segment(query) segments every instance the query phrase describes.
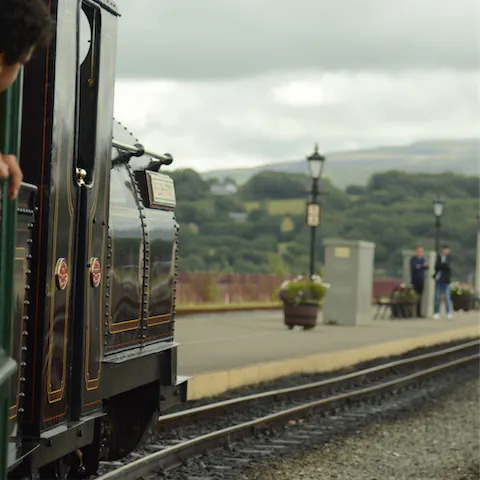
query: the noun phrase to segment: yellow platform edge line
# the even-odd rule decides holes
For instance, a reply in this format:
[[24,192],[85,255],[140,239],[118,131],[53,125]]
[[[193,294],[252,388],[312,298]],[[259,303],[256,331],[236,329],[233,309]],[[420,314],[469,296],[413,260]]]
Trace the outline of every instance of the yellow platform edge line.
[[466,341],[480,337],[480,326],[476,325],[432,334],[423,336],[385,342],[365,346],[318,354],[292,359],[256,364],[224,371],[215,371],[202,373],[194,376],[188,383],[188,400],[196,400],[221,394],[233,389],[272,380],[291,375],[306,373],[320,373],[350,367],[359,363],[383,357],[403,354],[415,349],[464,339]]

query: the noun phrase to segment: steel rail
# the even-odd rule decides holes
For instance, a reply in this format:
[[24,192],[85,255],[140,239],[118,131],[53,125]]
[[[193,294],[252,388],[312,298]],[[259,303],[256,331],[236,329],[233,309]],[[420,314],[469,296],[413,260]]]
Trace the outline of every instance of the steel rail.
[[[414,381],[459,365],[471,362],[480,358],[480,351],[472,354],[396,378],[373,385],[364,387],[358,387],[353,390],[312,401],[239,424],[209,433],[166,448],[100,476],[95,480],[132,480],[178,464],[195,455],[201,454],[208,450],[226,443],[252,435],[261,429],[277,423],[283,423],[291,419],[300,417],[310,410],[319,409],[328,409],[350,400],[357,400],[403,386]],[[477,341],[446,349],[441,351],[458,351],[478,345]],[[414,358],[424,358],[428,356],[435,358],[442,356],[439,352],[433,352],[408,359],[412,364]],[[404,361],[388,362],[395,366]]]
[[430,360],[453,353],[480,345],[480,340],[478,339],[441,350],[389,362],[350,373],[311,383],[253,394],[213,403],[160,416],[158,420],[158,427],[163,428],[173,423],[177,424],[185,420],[192,421],[206,415],[210,415],[216,412],[270,398],[283,397],[295,394],[307,394],[311,392],[333,386],[340,386],[344,383],[377,373],[377,374],[386,373],[396,367],[417,364],[426,360]]
[[112,140],[112,146],[119,150],[128,152],[134,155],[139,155],[139,154],[148,156],[165,162],[172,163],[173,157],[169,154],[161,154],[144,149],[143,146],[137,145],[131,145],[116,141],[117,140]]

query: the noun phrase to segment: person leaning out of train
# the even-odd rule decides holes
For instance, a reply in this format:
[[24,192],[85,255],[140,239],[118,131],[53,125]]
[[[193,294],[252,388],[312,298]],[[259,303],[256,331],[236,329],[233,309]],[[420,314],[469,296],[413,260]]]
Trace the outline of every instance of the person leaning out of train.
[[[30,59],[36,47],[47,45],[51,36],[53,23],[47,8],[43,0],[0,0],[0,94],[10,87],[16,80],[22,68]],[[16,198],[23,179],[23,174],[14,155],[0,153],[0,181],[10,178],[11,182],[9,193],[12,199]]]

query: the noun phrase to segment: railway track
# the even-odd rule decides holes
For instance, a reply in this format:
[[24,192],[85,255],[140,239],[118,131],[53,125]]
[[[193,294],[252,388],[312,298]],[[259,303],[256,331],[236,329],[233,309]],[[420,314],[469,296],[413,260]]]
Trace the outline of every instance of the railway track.
[[96,480],[131,480],[168,470],[217,447],[231,444],[271,429],[275,426],[286,424],[306,416],[311,412],[334,412],[349,405],[394,395],[436,376],[479,360],[480,356],[479,350],[480,340],[477,339],[460,345],[379,365],[317,382],[250,395],[205,405],[159,417],[157,428],[160,433],[155,443],[147,445],[146,451],[154,452],[147,454],[136,454],[137,459],[114,469],[116,465],[105,463],[102,468],[111,469]]

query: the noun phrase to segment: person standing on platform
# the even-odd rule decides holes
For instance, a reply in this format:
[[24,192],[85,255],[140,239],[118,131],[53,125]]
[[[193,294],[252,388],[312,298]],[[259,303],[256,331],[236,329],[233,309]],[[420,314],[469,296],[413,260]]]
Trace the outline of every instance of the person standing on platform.
[[452,303],[450,293],[450,286],[452,274],[450,251],[449,245],[444,245],[442,248],[442,253],[438,254],[435,267],[435,272],[434,277],[436,281],[436,289],[435,310],[434,319],[438,319],[440,313],[442,294],[445,298],[446,310],[448,319],[452,319]]
[[422,246],[417,246],[415,256],[412,257],[410,261],[411,283],[415,291],[418,296],[417,309],[417,317],[423,318],[421,311],[422,301],[422,297],[424,289],[425,279],[425,271],[429,268],[424,257],[424,251]]

